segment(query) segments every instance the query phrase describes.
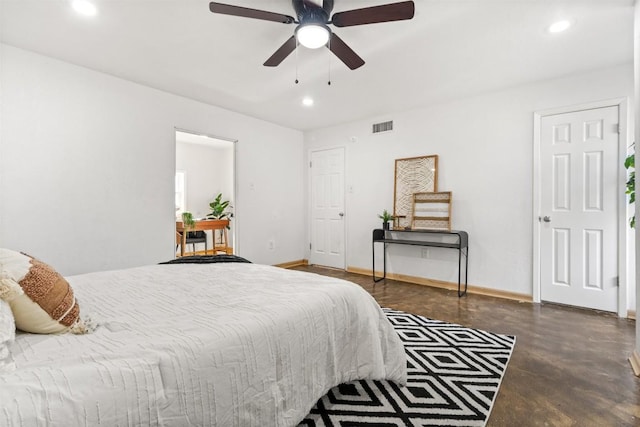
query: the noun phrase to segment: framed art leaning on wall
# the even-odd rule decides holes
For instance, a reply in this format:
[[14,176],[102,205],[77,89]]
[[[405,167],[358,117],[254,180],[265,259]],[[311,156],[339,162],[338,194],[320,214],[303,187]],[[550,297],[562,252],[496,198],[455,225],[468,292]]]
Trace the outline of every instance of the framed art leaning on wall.
[[413,197],[414,193],[433,192],[437,191],[437,175],[438,155],[429,155],[425,156],[399,159],[395,159],[394,202],[394,215],[395,219],[394,228],[404,229],[412,227],[412,214],[414,198]]

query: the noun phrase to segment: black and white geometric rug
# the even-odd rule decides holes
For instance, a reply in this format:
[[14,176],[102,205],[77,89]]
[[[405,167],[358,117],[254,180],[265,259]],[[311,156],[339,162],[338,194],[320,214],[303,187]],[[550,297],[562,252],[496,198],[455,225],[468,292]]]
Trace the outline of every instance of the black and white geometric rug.
[[496,334],[384,308],[385,313],[403,341],[407,355],[408,382],[406,387],[400,387],[393,382],[364,380],[343,384],[330,390],[325,396],[321,398],[299,426],[356,427],[374,426],[378,427],[475,426],[485,426],[515,343],[515,337]]

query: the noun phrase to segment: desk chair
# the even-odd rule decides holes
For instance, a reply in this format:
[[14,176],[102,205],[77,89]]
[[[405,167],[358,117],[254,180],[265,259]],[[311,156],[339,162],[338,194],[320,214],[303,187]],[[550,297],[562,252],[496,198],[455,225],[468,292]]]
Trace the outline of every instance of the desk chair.
[[[191,231],[193,232],[188,232],[185,241],[186,245],[192,244],[192,249],[195,254],[195,243],[205,243],[205,255],[208,251],[207,238],[205,231]],[[181,243],[181,237],[180,233],[176,233],[176,251]]]

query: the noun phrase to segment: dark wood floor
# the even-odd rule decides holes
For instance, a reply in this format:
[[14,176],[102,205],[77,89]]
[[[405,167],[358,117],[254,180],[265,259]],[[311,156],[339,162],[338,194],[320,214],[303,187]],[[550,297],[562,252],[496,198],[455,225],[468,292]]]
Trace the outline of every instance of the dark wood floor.
[[635,321],[620,318],[611,314],[551,304],[533,304],[471,294],[459,299],[455,291],[451,291],[389,280],[373,285],[371,277],[311,266],[295,267],[295,269],[342,278],[360,284],[383,306],[462,325],[517,337],[516,345],[487,426],[640,426],[640,379],[633,375],[628,359],[634,349],[635,335]]

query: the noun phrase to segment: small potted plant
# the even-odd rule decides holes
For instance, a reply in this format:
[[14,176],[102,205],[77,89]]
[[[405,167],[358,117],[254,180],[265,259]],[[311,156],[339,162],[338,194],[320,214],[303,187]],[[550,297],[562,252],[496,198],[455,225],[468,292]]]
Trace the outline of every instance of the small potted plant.
[[378,215],[379,218],[382,219],[383,223],[383,229],[385,230],[389,230],[390,228],[389,222],[394,220],[396,218],[392,215],[385,209],[382,214]]
[[195,225],[195,221],[191,212],[186,211],[182,213],[182,219],[185,230],[192,229]]

